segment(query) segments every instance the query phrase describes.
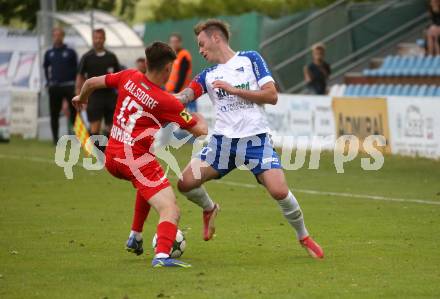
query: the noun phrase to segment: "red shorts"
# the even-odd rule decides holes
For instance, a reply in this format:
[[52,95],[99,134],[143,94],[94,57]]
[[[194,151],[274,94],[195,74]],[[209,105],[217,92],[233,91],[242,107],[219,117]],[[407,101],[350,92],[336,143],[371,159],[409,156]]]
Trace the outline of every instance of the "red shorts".
[[165,176],[162,168],[156,159],[141,167],[137,171],[136,169],[132,170],[129,166],[114,159],[120,158],[120,155],[117,155],[111,152],[106,152],[106,161],[105,166],[110,173],[117,178],[131,181],[134,187],[140,192],[143,197],[147,200],[161,190],[171,185]]

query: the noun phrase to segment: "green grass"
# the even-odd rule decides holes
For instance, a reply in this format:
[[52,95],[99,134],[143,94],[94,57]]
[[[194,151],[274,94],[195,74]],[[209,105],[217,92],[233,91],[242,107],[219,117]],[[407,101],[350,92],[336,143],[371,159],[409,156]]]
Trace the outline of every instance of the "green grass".
[[[323,261],[312,260],[298,245],[291,230],[282,217],[277,206],[261,187],[235,186],[217,182],[207,183],[211,196],[223,206],[217,222],[217,235],[214,241],[204,242],[201,237],[201,211],[177,194],[182,211],[181,229],[185,230],[188,245],[182,259],[193,264],[192,269],[152,269],[150,265],[152,254],[149,244],[155,230],[157,217],[153,211],[145,226],[146,254],[138,257],[125,252],[124,246],[130,227],[135,192],[130,183],[114,179],[104,171],[87,171],[78,166],[74,168],[74,180],[66,180],[63,169],[50,162],[54,156],[54,148],[48,143],[13,139],[10,144],[0,144],[0,298],[273,298],[438,298],[440,291],[440,206],[407,202],[376,201],[367,199],[295,193],[302,206],[309,229],[325,250],[326,256]],[[359,158],[347,164],[345,174],[336,174],[331,154],[323,154],[319,171],[303,169],[286,173],[290,188],[375,195],[440,202],[440,161],[386,156],[384,167],[379,171],[362,171]],[[236,171],[224,178],[226,182],[255,184],[254,178],[247,172]],[[182,166],[188,161],[190,147],[176,153]]]

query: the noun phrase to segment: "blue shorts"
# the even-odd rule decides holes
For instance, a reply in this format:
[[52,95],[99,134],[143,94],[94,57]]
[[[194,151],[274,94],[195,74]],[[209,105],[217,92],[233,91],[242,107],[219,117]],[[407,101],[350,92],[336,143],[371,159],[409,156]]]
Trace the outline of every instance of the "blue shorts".
[[202,161],[205,161],[219,173],[221,178],[236,168],[245,169],[249,170],[256,176],[269,169],[281,169],[279,157],[273,147],[271,139],[269,134],[264,133],[256,135],[242,138],[228,138],[222,135],[213,135],[210,139],[208,145],[201,150],[198,156]]

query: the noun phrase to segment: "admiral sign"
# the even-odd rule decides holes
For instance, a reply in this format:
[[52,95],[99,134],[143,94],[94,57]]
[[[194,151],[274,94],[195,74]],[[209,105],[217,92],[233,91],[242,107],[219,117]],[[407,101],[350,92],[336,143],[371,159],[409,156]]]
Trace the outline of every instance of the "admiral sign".
[[333,103],[333,109],[335,120],[337,137],[345,135],[353,135],[358,137],[361,145],[363,143],[364,139],[371,135],[383,135],[387,141],[387,145],[383,150],[388,153],[391,152],[389,142],[390,136],[388,122],[388,115],[386,99],[378,98],[334,98]]

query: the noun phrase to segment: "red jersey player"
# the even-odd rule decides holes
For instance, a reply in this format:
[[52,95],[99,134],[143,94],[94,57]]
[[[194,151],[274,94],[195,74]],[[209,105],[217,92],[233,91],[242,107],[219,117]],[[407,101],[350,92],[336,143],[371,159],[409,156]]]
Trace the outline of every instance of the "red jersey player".
[[178,100],[160,88],[167,82],[176,56],[175,52],[166,44],[161,42],[155,42],[146,48],[147,71],[145,74],[133,69],[122,71],[117,73],[88,79],[82,88],[80,95],[73,98],[72,103],[77,109],[81,109],[87,102],[89,96],[94,90],[102,88],[118,88],[118,97],[111,132],[106,152],[106,168],[115,177],[131,181],[137,190],[135,211],[131,234],[127,243],[127,248],[138,254],[142,254],[142,227],[152,205],[159,214],[159,223],[157,227],[157,242],[156,253],[152,263],[152,267],[191,267],[186,263],[170,258],[169,254],[176,235],[179,218],[179,209],[176,203],[176,199],[169,182],[165,177],[162,169],[151,150],[154,139],[153,134],[165,123],[174,122],[194,135],[198,136],[207,134],[207,123],[198,113],[189,114]]

